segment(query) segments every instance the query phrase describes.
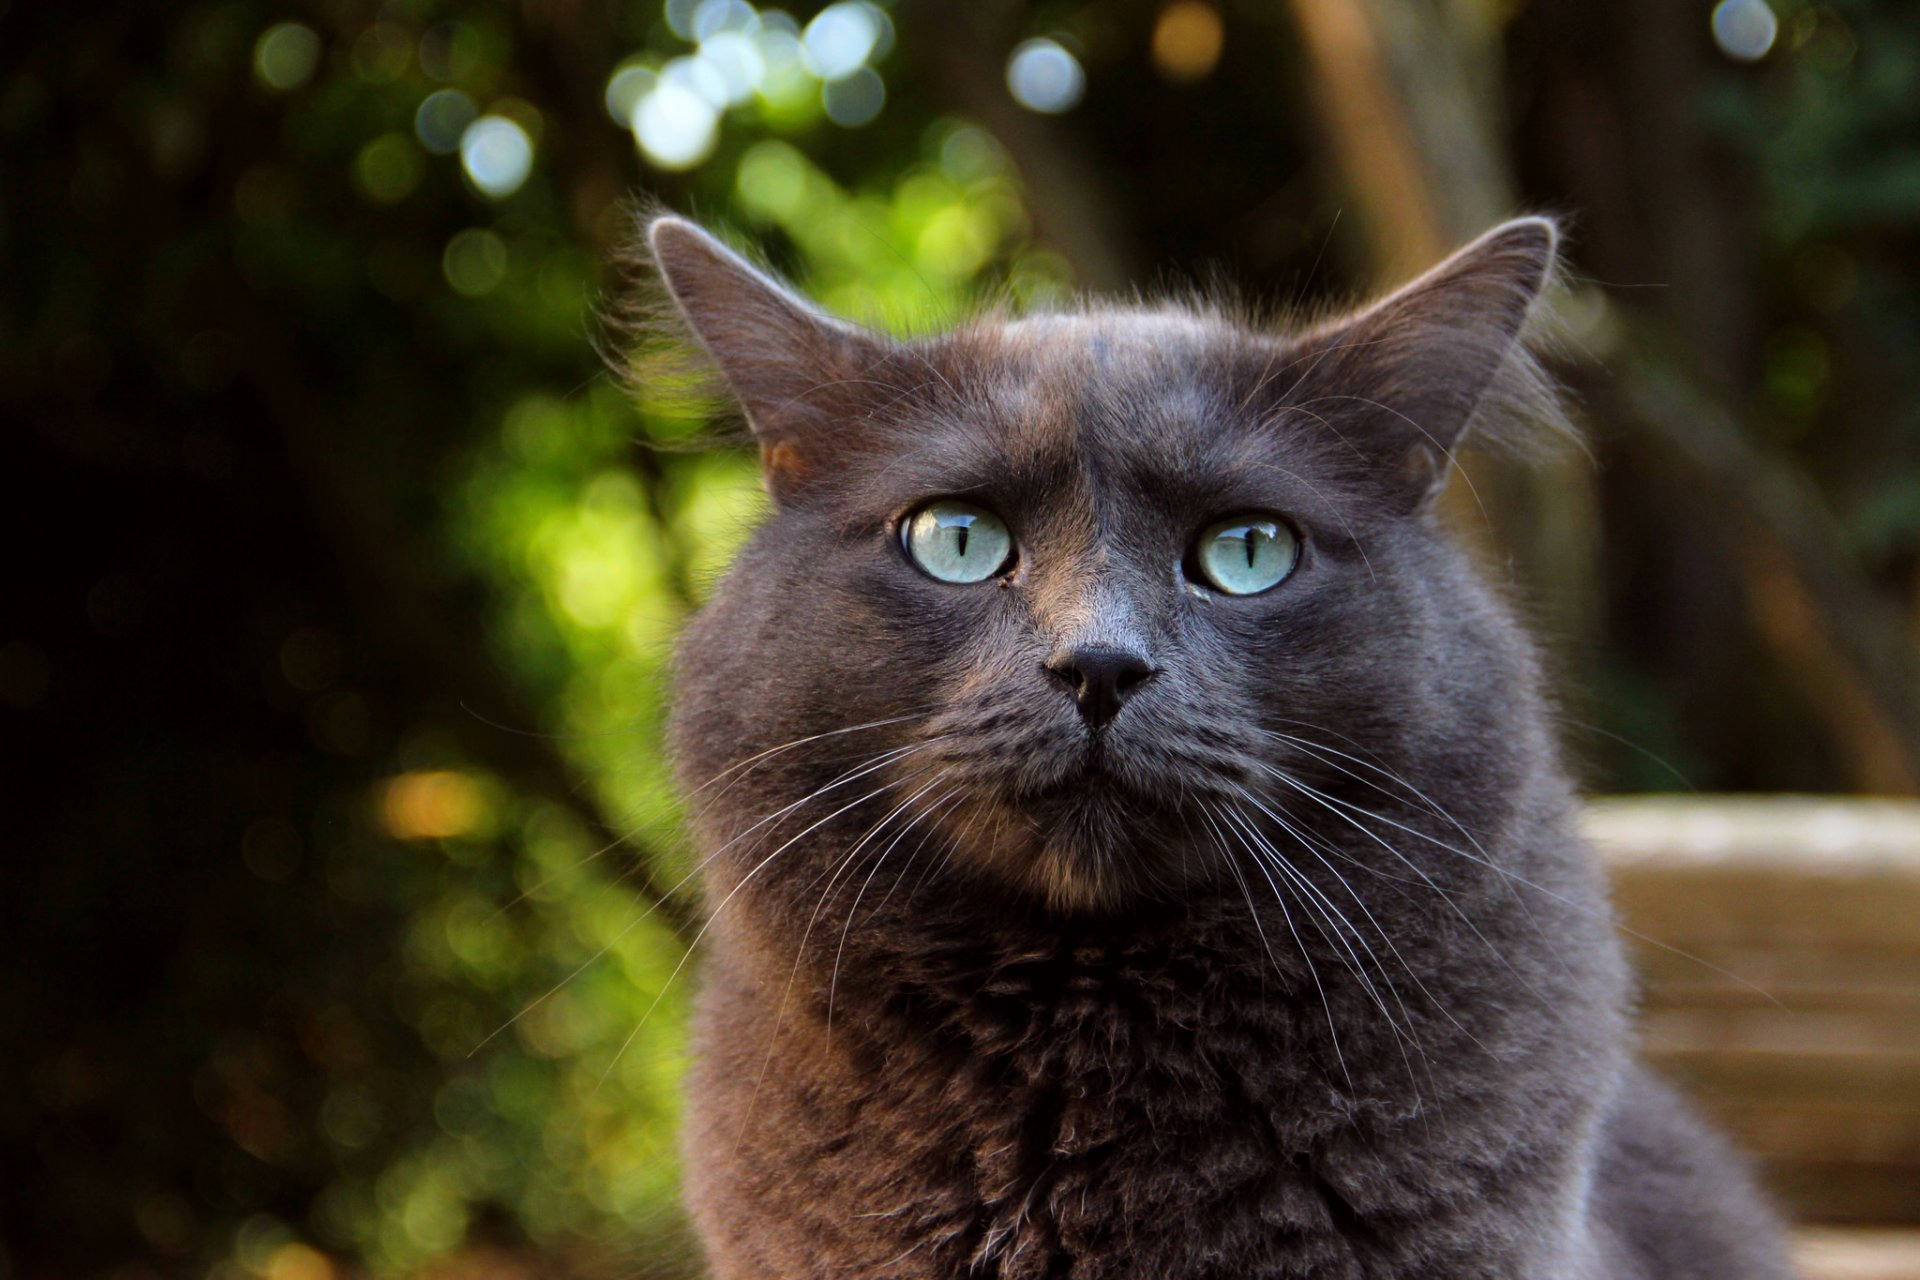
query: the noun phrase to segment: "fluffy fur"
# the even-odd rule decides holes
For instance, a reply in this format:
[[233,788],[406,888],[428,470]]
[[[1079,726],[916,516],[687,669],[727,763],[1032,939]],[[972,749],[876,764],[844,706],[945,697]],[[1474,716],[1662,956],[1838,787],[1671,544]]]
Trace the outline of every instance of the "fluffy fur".
[[[720,1279],[1498,1277],[1575,1280],[1786,1276],[1774,1228],[1737,1163],[1629,1060],[1623,959],[1545,715],[1532,648],[1431,515],[1454,448],[1469,428],[1511,435],[1552,412],[1521,332],[1554,261],[1554,228],[1538,218],[1507,224],[1368,309],[1288,334],[1189,309],[1102,309],[989,323],[902,344],[828,318],[689,224],[666,217],[651,224],[652,255],[693,333],[733,388],[759,441],[776,507],[681,645],[674,736],[712,910],[686,1136],[690,1203]],[[1010,571],[972,586],[933,581],[901,551],[901,522],[942,496],[987,506],[1014,531]],[[1225,596],[1191,571],[1194,537],[1212,522],[1248,510],[1284,517],[1304,548],[1293,575],[1260,596]],[[1090,648],[1131,652],[1153,671],[1108,724],[1083,720],[1047,665]]]

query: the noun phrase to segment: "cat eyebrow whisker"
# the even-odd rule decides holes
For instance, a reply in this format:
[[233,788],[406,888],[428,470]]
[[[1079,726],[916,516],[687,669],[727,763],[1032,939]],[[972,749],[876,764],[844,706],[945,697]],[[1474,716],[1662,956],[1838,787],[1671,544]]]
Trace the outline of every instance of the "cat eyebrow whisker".
[[1445,444],[1430,431],[1404,412],[1380,401],[1360,395],[1328,393],[1303,403],[1313,404],[1326,400],[1342,400],[1355,401],[1391,414],[1412,428],[1428,441],[1447,461],[1449,468],[1459,473],[1481,514],[1482,520],[1491,526],[1493,521],[1490,511],[1467,471],[1460,463],[1455,447]]
[[[1366,568],[1370,582],[1378,582],[1371,559],[1340,504],[1328,501],[1327,496],[1319,487],[1295,471],[1270,462],[1261,462],[1254,469],[1275,471],[1304,486],[1323,502],[1334,512],[1342,527],[1358,552]],[[1320,417],[1309,412],[1309,416]]]
[[1308,408],[1307,403],[1279,405],[1270,416],[1261,420],[1258,427],[1270,431],[1279,427],[1286,416],[1295,414],[1305,416],[1324,428],[1352,453],[1364,462],[1368,461],[1368,455],[1328,418]]
[[1385,337],[1379,338],[1339,342],[1335,342],[1310,353],[1303,353],[1300,357],[1282,369],[1312,360],[1308,366],[1280,397],[1283,402],[1289,399],[1326,358],[1338,352],[1359,351],[1371,346],[1380,345],[1386,341]]

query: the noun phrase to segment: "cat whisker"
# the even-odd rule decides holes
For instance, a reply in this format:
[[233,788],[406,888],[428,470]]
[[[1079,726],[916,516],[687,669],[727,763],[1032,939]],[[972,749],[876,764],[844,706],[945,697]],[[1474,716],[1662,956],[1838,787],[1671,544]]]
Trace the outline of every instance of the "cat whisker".
[[[924,711],[808,735],[755,754],[721,771],[688,792],[689,799],[737,771],[749,772],[762,761],[790,750],[824,739],[905,722],[931,714]],[[490,921],[556,883],[565,876],[573,874],[626,843],[638,828],[630,828],[564,869],[556,871],[523,890],[502,904],[488,917]],[[689,874],[661,894],[668,898],[694,878]],[[703,813],[731,788],[730,783],[697,812]]]
[[[930,825],[914,848],[901,872],[889,887],[886,894],[874,910],[875,914],[884,911],[901,885],[937,831],[937,823]],[[928,806],[926,817],[934,817],[943,808],[949,807],[963,796],[963,789],[955,786]],[[910,892],[910,897],[917,892],[925,880],[925,871]]]
[[833,790],[944,741],[944,737],[937,737],[890,749],[868,758],[860,765],[846,771],[822,786],[762,818],[728,841],[716,853],[723,851],[747,836],[785,818],[807,804]]
[[[1330,842],[1316,840],[1304,825],[1298,825],[1268,806],[1261,798],[1249,792],[1243,792],[1245,799],[1309,851],[1340,884],[1362,913],[1418,990],[1448,1022],[1484,1051],[1490,1052],[1472,1033],[1455,1018],[1450,1009],[1429,990],[1415,969],[1402,954],[1393,939],[1351,883],[1329,859],[1329,855],[1365,867],[1342,853]],[[1402,1013],[1407,1012],[1402,1002]]]
[[[755,864],[727,894],[701,926],[646,1011],[615,1054],[594,1089],[597,1093],[641,1029],[645,1026],[725,907],[767,866],[805,836],[860,805],[908,780],[890,781],[808,825]],[[938,744],[938,737],[884,752],[856,769],[848,771],[763,819],[724,843],[688,873],[690,879],[741,840],[768,824],[780,819],[829,792],[911,754]],[[611,943],[593,958],[598,959],[611,947]]]
[[[833,788],[884,765],[889,759],[882,759],[877,763],[870,761],[872,768],[850,771],[748,828],[713,851],[665,891],[583,963],[559,982],[524,1006],[475,1045],[469,1052],[469,1056],[477,1052],[573,981],[583,972],[606,955],[675,893],[691,882],[714,860],[769,821],[775,821]],[[889,751],[882,756],[896,758],[898,753]]]
[[[861,900],[888,857],[911,830],[933,812],[930,807],[914,817],[875,857],[871,868],[849,907],[830,970],[825,1021],[827,1035],[831,1035],[837,990],[837,980],[848,936]],[[906,810],[921,796],[942,784],[945,775],[940,775],[901,804],[896,812]]]
[[1296,359],[1283,367],[1283,371],[1303,363],[1308,365],[1279,398],[1284,404],[1297,391],[1327,357],[1336,353],[1360,350],[1383,343],[1385,339],[1347,340],[1333,343],[1312,352],[1304,352]]
[[[1407,791],[1427,810],[1457,831],[1492,866],[1491,856],[1470,830],[1448,811],[1395,771],[1298,736],[1262,729],[1267,736],[1287,743],[1314,756],[1317,760],[1393,801],[1404,803],[1404,798],[1395,796],[1377,783],[1354,772],[1329,757],[1343,759],[1388,778]],[[1502,881],[1512,900],[1538,935],[1545,936],[1530,906],[1509,881]],[[1434,890],[1448,896],[1419,868],[1394,848],[1394,855]],[[1448,902],[1478,936],[1479,931],[1450,898]],[[1284,781],[1297,790],[1307,785],[1297,778],[1284,775]],[[1324,804],[1336,798],[1314,790],[1312,795]],[[1433,841],[1432,836],[1403,827],[1424,840]],[[1382,821],[1390,820],[1366,810],[1359,810]],[[1566,967],[1555,951],[1556,960]],[[1263,766],[1269,772],[1273,772],[1271,766]],[[1486,944],[1498,955],[1498,949]]]
[[618,1049],[596,1085],[595,1093],[604,1084],[633,1040],[645,1026],[722,912],[761,871],[808,834],[861,804],[901,784],[896,781],[888,782],[812,823],[777,847],[753,866],[725,896],[696,934],[652,1002]]
[[[1321,756],[1331,767],[1340,768],[1324,757],[1332,756],[1385,777],[1402,788],[1431,812],[1456,830],[1484,856],[1489,856],[1474,834],[1450,812],[1399,773],[1384,765],[1299,736],[1262,728],[1259,732]],[[1339,770],[1353,779],[1391,796],[1376,783],[1344,769]],[[1303,721],[1288,720],[1284,722],[1325,733],[1330,731]],[[1358,748],[1358,744],[1344,734],[1333,733],[1339,738]]]
[[[752,1114],[771,1063],[812,931],[840,876],[874,837],[905,808],[902,804],[891,809],[877,822],[871,825],[834,867],[827,885],[809,918],[795,951],[795,956],[774,1017],[774,1024],[753,1093],[737,1127],[736,1149],[748,1131]],[[902,781],[902,785],[909,785],[932,770],[924,770]],[[807,887],[814,885],[827,873],[822,871]]]
[[1448,849],[1452,848],[1421,832],[1317,790],[1282,771],[1261,763],[1257,766],[1282,783],[1315,802],[1358,831],[1415,874],[1424,883],[1443,899],[1479,941],[1533,994],[1540,995],[1507,960],[1504,954],[1485,934],[1452,896],[1411,859],[1391,843],[1345,810],[1351,809]]
[[[1405,1050],[1411,1042],[1418,1051],[1418,1042],[1412,1035],[1412,1019],[1384,967],[1359,930],[1319,887],[1280,853],[1241,812],[1231,809],[1228,815],[1240,832],[1248,850],[1258,861],[1270,867],[1295,888],[1302,906],[1333,932],[1329,940],[1343,952],[1346,965],[1376,1005],[1398,1043],[1411,1079],[1414,1071]],[[1360,956],[1347,941],[1349,936],[1365,953],[1408,1021],[1403,1030]]]
[[[1350,1090],[1356,1087],[1346,1062],[1330,1000],[1311,957],[1296,927],[1279,887],[1263,870],[1289,932],[1293,936],[1322,1005],[1337,1062]],[[1239,884],[1246,899],[1250,915],[1271,963],[1284,986],[1285,975],[1266,936],[1260,912],[1253,902],[1250,888],[1216,820],[1225,821],[1228,812],[1203,803],[1202,810],[1218,839],[1223,861]]]
[[765,760],[804,745],[857,732],[904,723],[932,715],[932,708],[926,708],[918,711],[806,735],[758,752],[732,764],[689,791],[689,797],[696,795],[725,778],[739,771],[750,770]]
[[[1616,930],[1646,944],[1697,964],[1748,989],[1784,1011],[1787,1006],[1763,987],[1702,957],[1639,931],[1621,922],[1608,911],[1595,909],[1495,863],[1491,859],[1474,855],[1420,831],[1335,797],[1325,796],[1323,802],[1353,810],[1404,831],[1444,851],[1486,868],[1516,885],[1530,889],[1578,914],[1604,922]],[[1297,787],[1304,785],[1289,779]]]

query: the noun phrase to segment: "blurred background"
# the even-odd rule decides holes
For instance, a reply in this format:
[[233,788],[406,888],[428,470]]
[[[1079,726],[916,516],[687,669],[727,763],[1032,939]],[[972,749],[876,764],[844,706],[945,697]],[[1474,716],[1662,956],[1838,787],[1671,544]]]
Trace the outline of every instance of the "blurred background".
[[1905,0],[851,0],[779,10],[737,0],[193,0],[35,6],[0,0],[0,511],[8,547],[1,597],[0,1278],[694,1275],[674,1201],[676,1092],[695,912],[659,738],[670,640],[762,507],[753,461],[737,451],[677,448],[702,429],[610,381],[597,349],[635,199],[658,199],[752,245],[836,311],[890,328],[926,328],[995,293],[1029,303],[1217,278],[1275,305],[1319,303],[1403,277],[1508,213],[1546,209],[1570,222],[1564,369],[1591,445],[1528,470],[1481,458],[1457,514],[1540,631],[1562,676],[1568,746],[1601,802],[1593,819],[1635,926],[1769,989],[1772,1004],[1703,965],[1649,949],[1649,1046],[1763,1157],[1826,1275],[1920,1275],[1902,1226],[1920,1220],[1920,834],[1920,631],[1920,9]]

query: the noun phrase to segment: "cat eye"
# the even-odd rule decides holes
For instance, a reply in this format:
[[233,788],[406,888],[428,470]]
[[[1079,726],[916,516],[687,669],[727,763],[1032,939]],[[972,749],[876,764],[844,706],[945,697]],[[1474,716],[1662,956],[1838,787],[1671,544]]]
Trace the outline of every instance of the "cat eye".
[[1244,513],[1216,523],[1202,533],[1193,550],[1193,563],[1204,583],[1230,595],[1252,595],[1270,589],[1290,575],[1299,560],[1299,540],[1291,527],[1274,517]]
[[917,566],[939,581],[960,584],[983,582],[1004,570],[1012,560],[1013,548],[1011,533],[999,517],[976,505],[944,498],[922,506],[902,527],[902,545]]

